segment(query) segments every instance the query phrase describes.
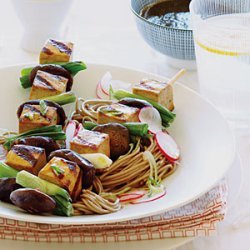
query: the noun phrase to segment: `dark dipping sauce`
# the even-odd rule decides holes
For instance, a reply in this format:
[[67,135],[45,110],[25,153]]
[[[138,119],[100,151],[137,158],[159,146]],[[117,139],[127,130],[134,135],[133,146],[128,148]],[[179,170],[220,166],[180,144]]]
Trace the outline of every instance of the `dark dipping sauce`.
[[190,23],[190,18],[189,5],[191,1],[189,0],[165,0],[163,1],[159,1],[152,4],[147,5],[141,10],[140,15],[144,18],[153,23],[159,25],[172,28],[179,29],[191,30]]

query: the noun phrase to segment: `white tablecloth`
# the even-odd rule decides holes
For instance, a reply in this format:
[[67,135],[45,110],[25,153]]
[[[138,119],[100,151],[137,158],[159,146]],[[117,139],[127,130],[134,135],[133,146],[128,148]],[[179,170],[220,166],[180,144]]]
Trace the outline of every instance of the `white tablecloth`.
[[[153,51],[143,40],[137,31],[130,8],[130,0],[108,0],[104,1],[98,0],[76,0],[68,20],[66,38],[75,42],[75,59],[81,59],[87,62],[93,62],[117,65],[138,69],[155,73],[170,77],[179,70],[167,66],[165,57]],[[243,170],[241,171],[239,166],[234,166],[235,178],[230,178],[229,186],[237,193],[242,182],[242,187],[239,195],[231,198],[228,214],[224,222],[219,224],[217,236],[196,239],[178,248],[182,250],[187,249],[206,249],[210,250],[225,249],[229,250],[238,249],[249,249],[250,237],[250,183],[248,179],[250,176],[250,170],[249,166],[250,160],[250,138],[246,136],[238,136],[238,149],[242,162]],[[37,61],[38,55],[28,53],[22,50],[19,45],[22,32],[22,27],[17,18],[9,0],[2,0],[0,11],[0,66],[5,66],[15,64],[32,62]],[[170,239],[153,241],[122,243],[96,244],[88,244],[84,246],[79,244],[74,244],[74,249],[104,249],[102,248],[113,249],[167,249],[174,248],[191,240],[189,239]],[[55,250],[61,250],[68,249],[72,246],[68,244],[54,244],[7,241],[0,242],[0,249],[14,249],[24,250],[35,249],[39,250],[51,247]],[[193,89],[198,91],[198,82],[196,72],[188,72],[180,82]]]

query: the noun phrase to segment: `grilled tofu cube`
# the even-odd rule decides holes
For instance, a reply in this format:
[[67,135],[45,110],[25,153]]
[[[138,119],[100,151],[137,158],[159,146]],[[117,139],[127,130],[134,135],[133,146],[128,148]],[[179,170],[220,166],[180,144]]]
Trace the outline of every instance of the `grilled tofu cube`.
[[82,129],[71,141],[70,144],[70,149],[80,154],[93,153],[102,153],[110,157],[110,139],[108,134],[101,133],[99,132]]
[[52,96],[60,94],[66,91],[66,88],[68,80],[67,78],[61,76],[55,75],[45,72],[38,70],[37,72],[34,80],[32,86],[29,99],[33,100],[34,99],[40,99],[44,97]]
[[120,123],[129,122],[139,122],[139,118],[138,117],[139,113],[139,109],[138,108],[130,107],[127,106],[122,104],[114,103],[109,105],[108,105],[98,110],[97,119],[98,124],[104,124],[114,122]]
[[69,42],[60,41],[52,39],[48,39],[50,40],[47,40],[40,54],[40,59],[39,57],[40,64],[44,64],[56,62],[68,62],[71,60],[73,49],[73,43]]
[[166,83],[160,82],[155,80],[151,80],[145,79],[147,80],[142,80],[140,83],[133,86],[132,91],[135,94],[137,94],[145,97],[157,102],[168,109],[172,111],[174,109],[173,94],[173,90],[172,86]]
[[22,145],[14,145],[8,153],[6,157],[6,164],[18,170],[25,170],[35,175],[39,174],[38,173],[45,165],[47,163],[46,158],[45,150],[42,148],[32,146]]
[[79,195],[81,191],[82,187],[82,175],[80,167],[74,162],[66,160],[62,158],[58,157],[53,157],[40,171],[38,175],[39,178],[46,180],[59,186],[67,190],[72,198],[73,199],[75,200]]
[[26,104],[23,108],[22,112],[19,119],[19,133],[24,133],[22,132],[28,131],[35,128],[52,125],[56,125],[58,120],[58,116],[56,108],[52,107],[47,107],[47,110],[45,115],[43,115],[40,111],[41,108],[40,105],[35,105]]

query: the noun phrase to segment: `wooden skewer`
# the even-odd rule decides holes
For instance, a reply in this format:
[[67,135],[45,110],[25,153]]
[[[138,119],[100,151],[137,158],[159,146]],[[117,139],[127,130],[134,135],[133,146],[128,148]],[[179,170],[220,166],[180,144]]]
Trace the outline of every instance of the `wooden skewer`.
[[173,85],[181,76],[185,74],[186,70],[187,69],[182,69],[174,75],[168,82],[169,85]]

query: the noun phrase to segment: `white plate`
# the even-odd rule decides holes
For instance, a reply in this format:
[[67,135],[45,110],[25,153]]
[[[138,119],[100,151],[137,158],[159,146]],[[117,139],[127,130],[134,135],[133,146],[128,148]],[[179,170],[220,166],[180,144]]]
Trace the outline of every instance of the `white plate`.
[[[180,84],[174,84],[175,112],[177,116],[169,131],[175,139],[180,147],[182,156],[181,165],[176,172],[165,181],[167,191],[167,195],[163,198],[153,202],[143,204],[127,206],[119,212],[106,215],[78,216],[73,217],[43,216],[32,215],[25,213],[13,206],[2,203],[0,205],[0,216],[8,218],[39,223],[66,224],[82,224],[107,223],[128,220],[147,216],[160,213],[178,207],[194,200],[214,186],[225,174],[233,161],[235,154],[235,147],[234,140],[227,123],[213,106],[196,93]],[[17,129],[18,122],[16,116],[17,107],[28,98],[28,91],[21,88],[18,81],[20,70],[26,65],[19,65],[0,69],[1,88],[0,95],[0,127],[12,129]],[[141,78],[149,77],[161,80],[167,80],[162,77],[139,71],[106,65],[89,64],[86,71],[78,74],[75,81],[73,90],[80,96],[87,98],[91,98],[95,96],[95,88],[98,81],[105,72],[110,71],[114,78],[134,83],[139,82]]]

